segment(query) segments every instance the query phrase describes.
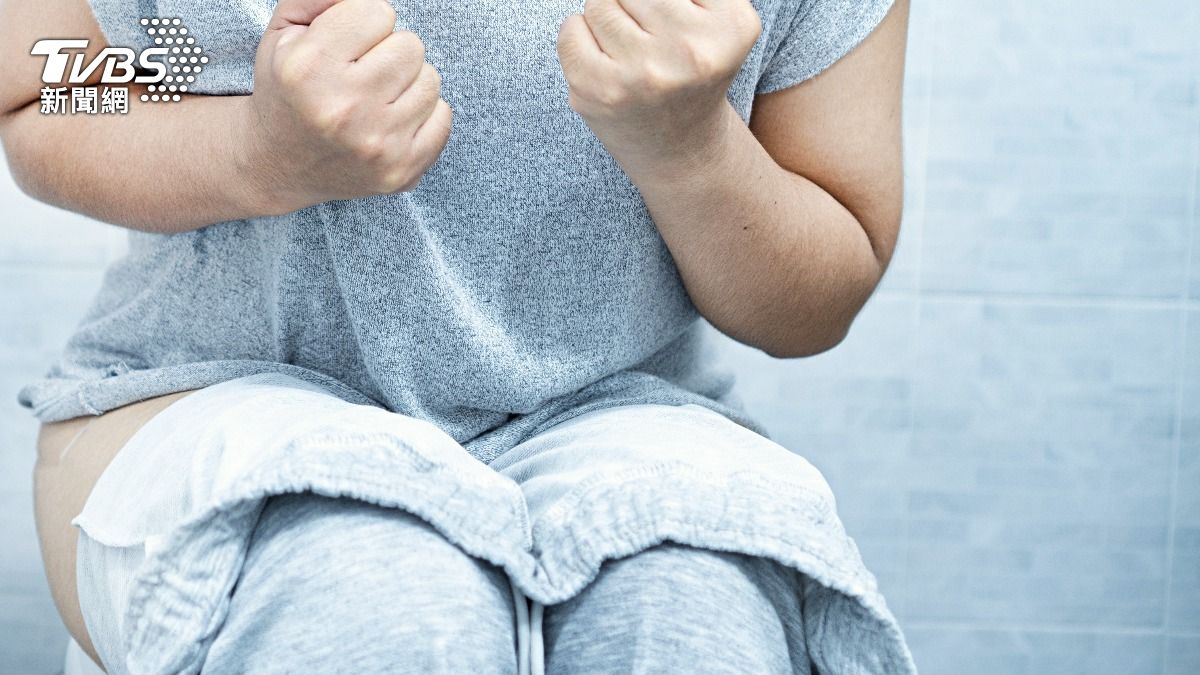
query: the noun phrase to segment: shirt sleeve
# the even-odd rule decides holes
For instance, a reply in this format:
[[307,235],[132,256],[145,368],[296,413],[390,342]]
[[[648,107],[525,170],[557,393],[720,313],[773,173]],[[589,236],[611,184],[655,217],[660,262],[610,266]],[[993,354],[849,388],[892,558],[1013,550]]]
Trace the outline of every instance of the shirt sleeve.
[[139,21],[143,18],[151,18],[155,16],[153,2],[134,0],[89,0],[93,14],[110,46],[132,48],[139,51],[152,46],[149,34]]
[[764,94],[794,86],[819,74],[848,53],[861,42],[877,27],[893,4],[893,0],[799,0],[797,9],[789,25],[780,29],[786,31],[776,50],[766,61],[758,81],[756,93]]
[[195,49],[185,58],[208,59],[201,63],[176,64],[181,68],[200,68],[187,72],[189,92],[197,94],[249,94],[253,89],[253,68],[256,50],[268,23],[275,4],[273,0],[223,0],[219,2],[196,2],[192,0],[88,0],[96,19],[110,46],[131,47],[138,52],[157,45],[147,31],[155,25],[142,25],[141,21],[168,20],[181,22],[170,26],[186,30],[186,37],[179,33],[174,39],[187,39],[188,43],[177,45],[171,49]]

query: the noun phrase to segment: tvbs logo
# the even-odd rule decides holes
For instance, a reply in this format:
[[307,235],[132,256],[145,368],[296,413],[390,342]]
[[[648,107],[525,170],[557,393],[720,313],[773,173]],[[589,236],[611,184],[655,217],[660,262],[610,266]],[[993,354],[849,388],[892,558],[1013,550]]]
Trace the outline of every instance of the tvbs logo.
[[[138,51],[128,47],[106,47],[89,62],[84,52],[90,43],[85,39],[42,39],[33,44],[31,55],[45,57],[42,79],[48,86],[42,90],[42,112],[47,114],[69,112],[97,113],[95,103],[98,98],[101,104],[99,112],[127,112],[128,87],[106,87],[84,86],[90,81],[97,81],[102,85],[145,85],[147,92],[139,98],[146,102],[179,102],[210,60],[179,18],[143,18],[139,22],[154,45]],[[66,105],[70,93],[70,106]]]

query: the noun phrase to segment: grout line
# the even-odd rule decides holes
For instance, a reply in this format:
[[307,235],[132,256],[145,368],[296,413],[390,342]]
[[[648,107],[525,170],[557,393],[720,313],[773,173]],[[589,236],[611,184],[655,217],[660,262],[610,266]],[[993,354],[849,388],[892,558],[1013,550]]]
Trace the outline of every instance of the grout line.
[[92,272],[105,270],[108,266],[107,260],[89,260],[69,261],[0,259],[0,272],[19,272],[24,273],[41,271],[54,272],[69,271]]
[[904,629],[931,630],[952,630],[982,632],[1016,632],[1070,634],[1105,634],[1109,635],[1160,636],[1176,638],[1200,638],[1200,631],[1167,632],[1159,628],[1143,627],[1130,627],[1098,625],[1043,624],[1019,622],[990,622],[923,620],[910,620],[905,624]]
[[893,288],[879,290],[875,295],[886,298],[912,298],[920,301],[945,302],[961,301],[1011,305],[1015,304],[1063,307],[1159,310],[1169,309],[1200,310],[1200,298],[1143,298],[1096,295],[1088,296],[1026,292],[948,290],[922,288],[917,290]]
[[[914,150],[920,153],[919,159],[921,186],[918,205],[914,210],[916,217],[916,235],[911,239],[913,260],[913,281],[915,300],[910,318],[912,334],[910,346],[912,360],[919,357],[919,348],[922,308],[922,271],[927,197],[926,192],[932,112],[935,82],[935,45],[939,31],[940,21],[939,2],[931,2],[925,15],[927,43],[924,47],[924,96],[919,127],[923,134],[919,144]],[[910,553],[911,519],[908,507],[908,496],[912,485],[906,474],[904,489],[904,517],[902,523],[902,589],[899,601],[899,612],[906,621],[907,616],[911,566]],[[916,438],[915,430],[918,389],[916,378],[910,378],[910,385],[907,420],[906,456],[911,457]]]

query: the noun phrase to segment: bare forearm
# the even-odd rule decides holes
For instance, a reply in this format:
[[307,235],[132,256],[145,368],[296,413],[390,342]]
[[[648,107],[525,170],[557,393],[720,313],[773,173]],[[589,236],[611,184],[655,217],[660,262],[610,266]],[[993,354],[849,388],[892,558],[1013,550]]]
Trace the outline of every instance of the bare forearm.
[[880,279],[884,267],[863,227],[851,212],[817,184],[778,165],[731,109],[713,138],[684,156],[662,156],[658,162],[631,162],[625,168],[640,191],[659,230],[672,253],[693,303],[710,322],[731,336],[780,357],[803,356],[827,350],[839,342]]
[[247,97],[190,96],[175,104],[130,103],[128,115],[42,115],[36,102],[6,116],[0,124],[0,133],[12,172],[23,189],[37,199],[111,223],[146,231],[179,232],[229,220],[266,215],[272,211],[260,187],[259,177],[249,170],[245,158],[249,115],[244,114]]
[[729,103],[726,93],[762,32],[761,18],[749,0],[669,0],[650,4],[589,0],[582,15],[569,16],[560,29],[558,48],[574,111],[578,112],[637,187],[674,258],[690,297],[701,313],[726,334],[780,357],[804,356],[836,346],[879,281],[894,244],[900,209],[899,109],[907,3],[898,0],[886,29],[816,78],[754,98],[755,118],[749,128]]
[[149,231],[178,232],[230,220],[286,213],[328,201],[412,190],[444,149],[451,131],[452,111],[440,96],[441,76],[424,58],[425,48],[416,33],[395,30],[396,12],[381,0],[279,0],[256,53],[252,96],[193,96],[168,104],[137,101],[141,91],[132,87],[129,114],[42,115],[36,92],[47,82],[41,63],[13,45],[22,44],[44,29],[87,36],[94,57],[105,41],[83,0],[23,0],[0,5],[0,128],[7,159],[20,186],[36,198],[116,224]]

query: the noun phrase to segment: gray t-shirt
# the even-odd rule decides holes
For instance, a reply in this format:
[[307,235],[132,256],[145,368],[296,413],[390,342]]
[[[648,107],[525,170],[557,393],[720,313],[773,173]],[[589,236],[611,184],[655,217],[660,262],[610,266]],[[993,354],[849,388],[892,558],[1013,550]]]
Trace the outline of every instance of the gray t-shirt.
[[[706,331],[638,192],[586,125],[571,109],[555,46],[558,27],[567,15],[581,11],[583,0],[546,0],[532,3],[471,0],[393,0],[402,27],[424,39],[428,59],[443,75],[443,95],[456,113],[449,145],[414,192],[321,204],[281,217],[226,222],[173,236],[130,232],[130,253],[111,267],[93,305],[46,378],[23,387],[18,398],[45,422],[99,413],[142,399],[212,384],[256,372],[283,371],[330,387],[348,399],[431,420],[485,462],[547,425],[595,408],[628,403],[701,403],[757,430],[730,398],[731,378],[714,367],[703,340]],[[754,0],[764,30],[727,94],[745,120],[756,94],[784,89],[816,75],[858,44],[881,20],[892,0]],[[197,94],[246,94],[253,90],[253,55],[275,5],[267,0],[91,0],[101,26],[112,45],[149,47],[140,17],[180,17],[210,60],[190,88]]]

